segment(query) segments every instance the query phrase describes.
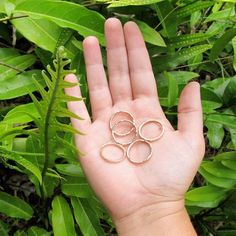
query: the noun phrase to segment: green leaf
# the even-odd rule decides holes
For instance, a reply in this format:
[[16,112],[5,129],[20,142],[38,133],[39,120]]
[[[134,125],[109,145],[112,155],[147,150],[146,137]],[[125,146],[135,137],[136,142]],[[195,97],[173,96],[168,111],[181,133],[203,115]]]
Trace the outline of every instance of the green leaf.
[[[29,17],[25,18],[22,18],[14,20],[11,21],[17,30],[19,32],[27,39],[31,42],[35,43],[38,46],[43,49],[51,52],[54,53],[57,47],[57,44],[62,32],[69,29],[66,29],[60,28],[57,24],[53,22],[46,19],[33,19]],[[75,52],[71,49],[65,45],[65,49],[68,54],[69,57],[73,59]]]
[[235,11],[234,6],[231,6],[228,8],[220,11],[214,12],[207,17],[204,22],[205,23],[216,20],[217,21],[221,21],[231,19],[229,18],[235,15]]
[[209,143],[211,147],[215,148],[219,148],[220,147],[224,137],[224,132],[223,125],[218,123],[212,122],[205,122],[205,124],[208,130],[207,135],[208,140],[209,138]]
[[108,6],[109,8],[112,7],[118,7],[133,6],[137,6],[153,4],[164,0],[118,0],[116,1],[106,1],[111,4]]
[[236,3],[236,0],[217,0],[220,2],[229,2]]
[[57,38],[59,37],[61,29],[55,23],[45,19],[33,19],[29,17],[25,18],[22,18],[14,20],[12,20],[12,23],[19,32],[27,39],[32,42],[33,42],[40,47],[53,53],[57,42]]
[[75,231],[74,225],[74,221],[72,213],[68,203],[67,202],[62,196],[57,196],[53,199],[52,204],[52,224],[54,236],[75,236],[77,235]]
[[232,179],[218,177],[211,174],[207,171],[205,169],[202,165],[199,170],[200,173],[206,180],[207,181],[212,184],[218,187],[229,189],[231,189],[236,186],[236,180]]
[[168,1],[164,1],[154,5],[153,7],[156,12],[158,17],[160,21],[160,23],[163,27],[163,29],[162,34],[168,38],[170,38],[176,36],[177,30],[177,25],[176,14],[172,13],[174,12],[174,8],[172,4]]
[[37,227],[38,226],[33,226],[29,228],[27,232],[28,236],[50,236],[51,234],[51,233],[46,231],[45,229]]
[[168,80],[168,106],[171,107],[175,105],[176,105],[177,100],[178,96],[178,85],[177,81],[170,73],[166,72],[164,72],[164,73]]
[[20,56],[20,55],[16,49],[12,48],[0,48],[0,60],[2,61],[6,61],[10,59],[15,58],[15,57]]
[[[199,77],[200,76],[196,73],[187,71],[169,71],[168,74],[175,78],[179,85],[182,84],[187,84],[187,82],[194,78]],[[162,86],[168,86],[168,81],[164,73],[161,73],[156,75],[157,81],[158,86],[164,87]]]
[[234,52],[234,56],[233,65],[235,72],[236,70],[236,38],[235,36],[232,40],[232,44]]
[[5,9],[5,5],[7,0],[1,0],[0,5],[0,13],[6,13]]
[[[33,18],[41,18],[48,19],[54,22],[58,25],[64,28],[67,27],[78,31],[81,35],[85,37],[93,35],[96,36],[103,45],[105,44],[103,32],[104,22],[105,20],[102,15],[94,11],[92,11],[78,4],[62,1],[43,1],[35,2],[35,0],[28,0],[21,3],[16,6],[15,12],[23,13],[28,15]],[[65,14],[65,8],[67,13],[69,12],[69,14]]]
[[228,168],[223,165],[218,161],[209,162],[206,162],[201,165],[206,171],[215,176],[224,178],[235,179],[236,181],[236,172]]
[[195,29],[193,28],[197,27],[197,24],[200,24],[202,17],[202,12],[200,11],[196,11],[195,13],[194,11],[191,15],[190,21],[190,25],[191,29]]
[[178,10],[177,11],[176,13],[178,18],[183,18],[190,15],[195,12],[212,6],[216,2],[212,1],[197,1],[195,2],[190,4]]
[[230,78],[230,80],[226,87],[224,91],[223,97],[224,103],[228,106],[233,106],[236,102],[236,77],[232,77],[234,78]]
[[154,29],[148,25],[144,22],[136,20],[135,21],[138,25],[143,35],[145,41],[154,45],[162,47],[166,47],[166,45],[163,39],[159,33]]
[[231,138],[231,141],[233,145],[235,150],[236,150],[236,129],[229,129],[230,134]]
[[223,160],[221,161],[222,165],[223,165],[231,169],[232,170],[236,171],[236,160]]
[[175,37],[169,39],[170,46],[173,47],[177,48],[182,47],[189,46],[206,40],[210,38],[215,34],[212,33],[196,33],[192,34],[188,34],[182,35]]
[[214,159],[219,161],[228,160],[235,160],[236,162],[236,151],[231,151],[233,152],[224,152],[219,154],[214,157]]
[[203,112],[206,113],[212,113],[214,108],[215,109],[218,108],[222,106],[222,101],[220,97],[213,91],[207,88],[201,87],[201,96]]
[[235,116],[222,113],[223,114],[219,113],[215,113],[217,114],[207,114],[206,117],[206,121],[219,123],[229,128],[236,129],[236,118]]
[[[43,148],[41,143],[39,137],[31,135],[29,135],[26,141],[26,151],[28,154],[31,153],[31,155],[25,155],[25,158],[29,161],[33,163],[39,170],[43,170],[42,169],[44,162],[45,158],[44,157]],[[40,156],[41,155],[43,156]]]
[[65,181],[64,180],[61,186],[61,189],[64,194],[68,196],[73,196],[82,198],[86,198],[91,197],[92,193],[91,189],[89,185],[85,179],[83,178],[71,178],[67,177]]
[[82,170],[79,164],[56,164],[56,166],[55,166],[58,172],[60,172],[62,174],[70,176],[79,177],[84,177],[84,175]]
[[30,205],[29,205],[24,201],[17,197],[14,197],[8,194],[9,193],[1,192],[0,190],[0,212],[5,214],[10,217],[13,217],[27,220],[31,218],[33,214],[33,210]]
[[39,118],[39,115],[34,103],[27,103],[29,104],[25,104],[19,105],[14,108],[7,113],[7,115],[3,119],[9,123],[25,123],[33,121],[32,117],[26,114],[29,113],[35,117]]
[[21,230],[17,230],[14,234],[14,236],[28,236],[26,232]]
[[232,28],[234,29],[230,29],[225,32],[218,40],[216,40],[211,50],[210,56],[210,60],[213,61],[216,59],[217,59],[218,56],[227,44],[235,37],[236,33],[236,28]]
[[54,193],[55,188],[59,185],[60,181],[59,179],[54,177],[48,176],[46,175],[44,179],[44,183],[43,185],[45,197],[50,198],[54,195],[55,191]]
[[72,37],[74,32],[73,30],[67,28],[63,28],[63,30],[62,28],[59,36],[57,40],[56,46],[54,51],[54,55],[56,55],[57,50],[58,52],[59,47],[64,46],[65,48],[66,43],[71,40]]
[[33,55],[21,55],[23,56],[18,56],[5,59],[0,59],[0,75],[1,73],[0,81],[1,83],[6,80],[12,78],[12,77],[26,69],[35,63],[36,59]]
[[41,71],[39,70],[31,70],[17,75],[12,78],[10,78],[1,82],[0,93],[0,100],[10,99],[22,96],[34,91],[38,90],[37,89],[33,80],[33,76],[39,83],[44,84],[44,82],[41,75]]
[[202,87],[207,88],[207,89],[212,91],[214,93],[221,99],[223,96],[225,89],[230,81],[232,79],[230,78],[234,78],[234,77],[231,77],[227,78],[217,78],[213,80],[206,82],[202,85]]
[[73,197],[72,199],[71,197],[71,201],[72,207],[73,205],[75,219],[80,228],[81,231],[83,235],[96,236],[105,236],[105,234],[101,226],[100,227],[99,219],[96,215],[96,214],[93,210],[88,203],[89,202],[85,199],[81,199]]
[[154,68],[154,72],[159,72],[173,68],[182,63],[197,55],[202,53],[206,51],[211,48],[211,45],[209,45],[205,44],[205,45],[194,46],[190,48],[184,49],[179,52],[176,52],[176,53],[163,56],[157,57],[153,63]]
[[9,225],[5,223],[2,221],[0,221],[0,235],[3,236],[8,236],[9,234],[8,233],[10,229],[9,230]]
[[189,59],[187,65],[188,63],[189,69],[190,71],[194,71],[194,70],[198,69],[199,65],[202,64],[203,58],[203,54],[201,54],[203,53],[199,54],[194,57]]
[[0,155],[1,155],[10,160],[12,160],[14,161],[36,176],[40,184],[41,182],[42,184],[42,178],[41,173],[38,167],[37,167],[31,162],[26,159],[22,156],[16,153],[10,151],[2,147],[0,147]]
[[185,201],[187,206],[210,207],[209,208],[217,207],[220,202],[221,201],[225,198],[226,194],[226,192],[224,189],[209,185],[207,186],[206,186],[195,188],[187,192],[185,196]]
[[7,16],[11,16],[13,13],[15,6],[14,4],[8,1],[6,1],[5,6],[5,11],[7,15]]

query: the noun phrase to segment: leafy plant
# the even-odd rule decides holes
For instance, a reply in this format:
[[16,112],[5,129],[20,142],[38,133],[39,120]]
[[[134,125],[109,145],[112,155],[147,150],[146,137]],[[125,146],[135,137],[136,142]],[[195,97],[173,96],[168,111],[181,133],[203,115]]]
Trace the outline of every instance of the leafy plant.
[[186,205],[199,235],[236,235],[235,214],[236,158],[236,111],[235,107],[236,97],[236,65],[235,0],[204,1],[188,0],[100,0],[94,1],[72,0],[68,1],[56,0],[1,0],[0,5],[0,127],[0,171],[1,175],[0,208],[0,235],[77,235],[94,236],[110,235],[114,228],[108,215],[91,190],[77,160],[77,151],[73,142],[73,134],[79,132],[69,125],[69,117],[80,118],[66,109],[66,101],[79,99],[66,96],[63,91],[65,87],[74,85],[64,81],[62,77],[74,70],[80,79],[81,90],[87,106],[90,107],[82,50],[82,39],[90,34],[98,37],[104,54],[105,50],[103,26],[106,18],[113,16],[119,17],[124,22],[132,20],[138,24],[144,36],[152,62],[155,75],[157,79],[160,101],[165,113],[172,124],[176,127],[178,97],[184,86],[191,80],[198,80],[201,84],[202,103],[204,115],[205,135],[207,146],[205,158],[193,183],[186,196]]

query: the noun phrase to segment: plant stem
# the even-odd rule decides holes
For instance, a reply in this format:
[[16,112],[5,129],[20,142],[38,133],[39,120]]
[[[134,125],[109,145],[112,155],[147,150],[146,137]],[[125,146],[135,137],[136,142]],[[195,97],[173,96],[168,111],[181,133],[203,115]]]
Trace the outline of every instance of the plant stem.
[[[49,145],[50,140],[49,135],[50,129],[49,131],[50,120],[52,112],[52,109],[55,101],[55,97],[58,89],[58,85],[60,80],[60,76],[63,68],[62,69],[61,60],[60,56],[58,51],[57,61],[56,76],[56,82],[52,92],[52,96],[50,98],[49,104],[47,110],[45,118],[44,131],[44,147],[45,159],[44,166],[42,172],[42,187],[41,189],[43,190],[44,181],[46,174],[46,173],[48,166],[50,155]],[[44,196],[44,190],[42,193],[42,196]]]
[[17,19],[21,18],[30,17],[27,15],[22,15],[20,16],[11,16],[5,17],[0,19],[0,22],[4,22],[5,21]]

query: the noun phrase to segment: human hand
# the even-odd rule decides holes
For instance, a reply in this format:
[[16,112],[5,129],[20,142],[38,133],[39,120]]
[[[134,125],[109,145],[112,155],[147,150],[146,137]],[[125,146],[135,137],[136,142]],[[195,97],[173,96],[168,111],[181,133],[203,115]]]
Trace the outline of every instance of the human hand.
[[[83,121],[72,119],[72,123],[75,128],[85,133],[87,135],[76,135],[76,144],[79,150],[86,155],[80,158],[81,164],[90,183],[95,192],[108,209],[115,223],[118,224],[133,216],[148,215],[154,214],[158,219],[180,211],[184,208],[184,196],[196,173],[204,154],[204,143],[201,105],[199,84],[195,82],[189,83],[184,89],[180,97],[178,108],[178,129],[174,130],[163,112],[158,100],[156,84],[147,50],[141,34],[136,24],[132,22],[126,23],[123,29],[121,23],[116,19],[112,18],[106,21],[105,28],[109,84],[108,86],[98,42],[95,37],[87,37],[83,43],[87,75],[92,112],[92,122],[83,102],[68,102],[68,108],[85,119]],[[100,155],[100,149],[102,145],[112,140],[109,125],[110,117],[116,112],[121,110],[130,112],[135,118],[137,125],[148,119],[160,119],[165,127],[165,132],[161,139],[152,143],[153,155],[150,160],[140,165],[135,165],[126,160],[115,164],[104,161]],[[79,86],[65,89],[68,95],[80,97],[81,95]],[[76,83],[75,75],[68,75],[65,80]],[[139,150],[140,156],[144,153]]]

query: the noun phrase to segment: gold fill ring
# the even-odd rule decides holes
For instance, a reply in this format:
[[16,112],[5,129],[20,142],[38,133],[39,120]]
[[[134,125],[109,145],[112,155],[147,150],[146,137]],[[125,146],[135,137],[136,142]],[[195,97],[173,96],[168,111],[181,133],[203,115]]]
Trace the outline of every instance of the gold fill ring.
[[118,121],[112,129],[112,136],[115,142],[115,143],[125,146],[130,144],[136,139],[137,133],[136,127],[134,125],[135,129],[131,129],[134,131],[133,138],[131,135],[131,140],[129,141],[123,142],[118,140],[119,137],[124,137],[131,134],[131,132],[127,133],[129,134],[124,135],[120,136],[122,135],[117,135],[116,132],[113,131],[114,127],[117,127],[115,126],[120,125],[118,124],[125,121],[123,120],[119,121]]
[[[106,161],[112,163],[118,163],[124,160],[126,156],[126,152],[125,148],[121,145],[116,143],[107,143],[103,145],[100,150],[100,156]],[[121,150],[123,153],[120,158],[113,160],[105,155],[104,156],[103,152],[106,147],[110,147],[108,146],[114,146]]]
[[130,122],[131,120],[133,124],[135,124],[133,115],[131,115],[131,113],[124,111],[119,111],[115,113],[111,116],[109,124],[111,131],[113,127],[117,122],[116,121],[114,125],[113,122],[115,119],[117,115],[118,117],[120,113],[120,115],[124,114],[130,118]]
[[[117,122],[112,128],[112,133],[113,131],[115,135],[120,136],[125,136],[129,134],[134,130],[136,130],[135,124],[131,121],[129,120],[121,120]],[[117,129],[119,125],[123,123],[127,123],[132,125],[131,129],[125,133],[120,133],[116,131],[116,127]]]
[[[159,139],[163,136],[164,132],[164,126],[161,121],[160,121],[156,119],[150,119],[146,121],[141,124],[138,131],[140,138],[142,138],[143,139],[151,142]],[[142,134],[142,131],[145,125],[150,124],[148,123],[152,123],[156,124],[161,127],[161,131],[159,135],[155,137],[152,138],[146,137]]]
[[[151,158],[152,154],[153,154],[151,142],[150,144],[148,141],[142,139],[138,139],[136,140],[130,144],[127,150],[127,157],[129,161],[135,164],[141,164],[147,161]],[[149,154],[143,159],[144,160],[138,161],[132,158],[130,153],[132,148],[135,144],[137,145],[139,143],[144,143],[148,145],[150,149],[150,150]]]

